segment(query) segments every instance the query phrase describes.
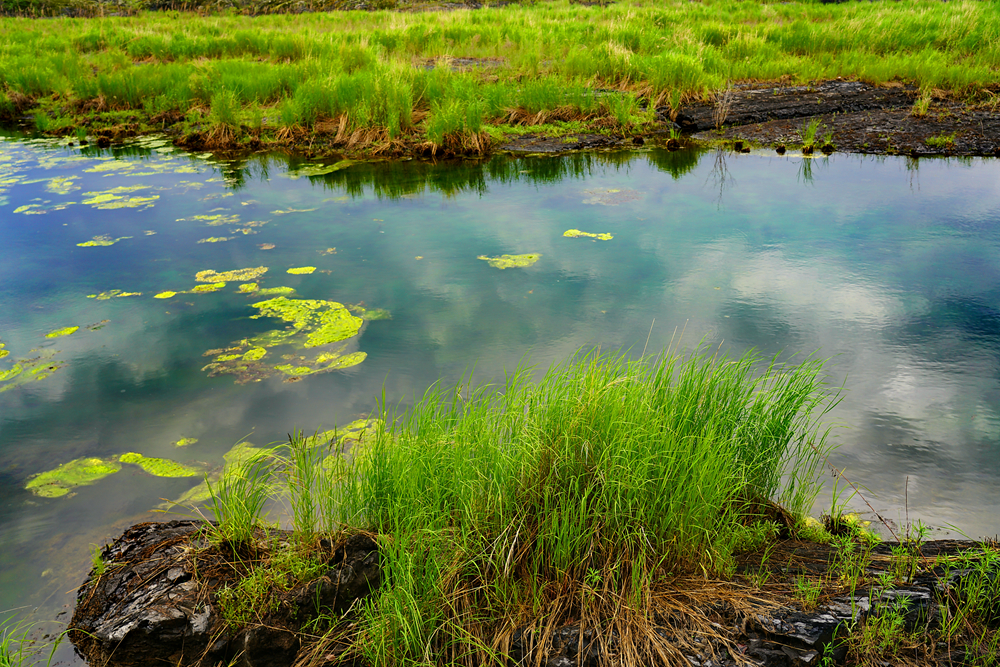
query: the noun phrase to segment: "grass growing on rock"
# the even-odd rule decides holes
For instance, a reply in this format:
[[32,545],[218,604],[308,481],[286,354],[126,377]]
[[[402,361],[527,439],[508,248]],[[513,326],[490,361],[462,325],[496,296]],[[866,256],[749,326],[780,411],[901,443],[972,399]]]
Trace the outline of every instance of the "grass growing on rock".
[[677,648],[650,629],[651,614],[671,613],[670,582],[684,574],[724,575],[733,571],[733,552],[770,537],[774,526],[765,518],[774,500],[797,513],[809,507],[814,495],[815,470],[827,436],[816,421],[836,399],[823,388],[820,361],[810,358],[793,367],[771,363],[761,375],[754,355],[731,360],[702,351],[687,357],[666,354],[655,360],[629,361],[622,357],[581,354],[555,367],[536,383],[525,368],[510,375],[503,386],[457,389],[433,388],[405,415],[388,414],[349,471],[341,489],[342,519],[387,537],[381,543],[386,591],[362,610],[360,650],[374,665],[414,662],[429,649],[439,662],[472,663],[488,660],[492,651],[505,652],[516,629],[529,625],[538,637],[574,620],[607,636],[629,637],[630,659],[675,654]]
[[0,17],[0,116],[11,122],[29,113],[38,132],[124,136],[171,127],[191,145],[255,148],[306,143],[373,152],[395,152],[410,147],[484,153],[506,134],[493,128],[565,123],[590,132],[639,132],[650,127],[653,106],[674,114],[684,103],[714,99],[733,82],[769,80],[806,81],[842,77],[880,83],[901,80],[973,100],[986,101],[1000,83],[1000,34],[993,3],[916,1],[903,3],[742,3],[731,0],[655,3],[623,2],[605,6],[587,6],[560,1],[440,12],[346,12],[258,16],[166,12],[102,18],[37,20]]

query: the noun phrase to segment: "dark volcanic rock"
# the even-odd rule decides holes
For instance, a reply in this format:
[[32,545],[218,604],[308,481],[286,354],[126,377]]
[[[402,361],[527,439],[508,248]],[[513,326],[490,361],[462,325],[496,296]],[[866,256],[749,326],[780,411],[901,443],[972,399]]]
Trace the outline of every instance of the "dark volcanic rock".
[[215,593],[235,576],[231,570],[219,565],[226,561],[202,537],[203,522],[174,521],[167,523],[146,523],[133,526],[103,551],[104,573],[92,572],[89,581],[81,588],[70,628],[70,637],[79,652],[93,665],[147,665],[159,663],[178,665],[238,664],[247,667],[286,667],[295,661],[300,648],[298,629],[322,611],[342,611],[377,588],[381,581],[377,545],[370,536],[356,533],[337,545],[327,542],[321,545],[330,551],[327,574],[282,596],[277,611],[253,627],[234,633],[224,624],[215,601]]
[[[168,664],[179,667],[222,664],[243,667],[288,667],[304,660],[310,647],[303,647],[301,629],[320,614],[341,619],[339,644],[328,646],[317,656],[322,664],[346,664],[337,660],[352,655],[351,606],[382,585],[378,547],[372,536],[360,532],[337,541],[321,540],[313,548],[327,568],[322,577],[275,595],[273,611],[243,630],[233,631],[220,618],[215,593],[243,575],[234,569],[232,554],[208,543],[203,534],[204,523],[189,520],[135,525],[103,551],[104,571],[92,574],[80,591],[69,637],[90,664],[105,667]],[[995,625],[1000,619],[996,581],[1000,561],[988,560],[990,567],[924,570],[911,584],[886,590],[857,589],[853,595],[827,600],[811,612],[760,600],[737,607],[726,599],[706,601],[689,610],[703,625],[690,626],[687,615],[656,620],[650,629],[694,667],[734,667],[748,663],[773,667],[809,667],[845,663],[847,637],[852,629],[884,614],[903,614],[906,632],[921,633],[939,626],[941,610],[973,594]],[[569,624],[548,631],[536,625],[514,632],[505,651],[509,665],[540,664],[546,667],[595,667],[614,663],[623,643],[619,627]],[[784,571],[824,574],[829,566],[829,545],[783,541],[768,565]],[[967,542],[925,542],[922,557],[961,553],[973,545]],[[244,559],[255,559],[255,549],[282,542],[289,535],[276,531],[245,547]],[[882,544],[872,552],[885,562],[894,545]],[[943,654],[942,659],[962,658],[960,650]],[[648,664],[661,664],[663,658],[650,654]],[[714,629],[705,634],[705,622]]]

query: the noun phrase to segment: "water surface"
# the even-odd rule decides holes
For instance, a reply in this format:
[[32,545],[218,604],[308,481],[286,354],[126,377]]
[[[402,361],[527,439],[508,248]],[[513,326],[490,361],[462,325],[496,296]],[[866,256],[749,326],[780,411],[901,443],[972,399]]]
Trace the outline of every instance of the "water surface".
[[[148,511],[190,489],[198,478],[158,478],[132,466],[62,498],[38,498],[24,488],[31,476],[81,456],[109,458],[129,452],[165,457],[209,471],[221,465],[223,453],[242,439],[262,445],[364,416],[380,395],[405,404],[436,380],[455,382],[470,369],[485,380],[528,359],[541,369],[583,347],[659,351],[676,339],[689,348],[703,341],[737,355],[752,347],[768,356],[815,353],[827,358],[831,385],[845,385],[844,399],[832,415],[839,449],[833,457],[887,519],[916,519],[976,536],[996,534],[1000,494],[1000,385],[997,380],[1000,342],[1000,164],[991,160],[911,160],[840,155],[824,158],[649,152],[524,158],[437,165],[415,162],[353,164],[319,177],[311,166],[277,157],[234,163],[185,154],[154,138],[113,153],[8,137],[0,143],[0,341],[11,354],[0,361],[0,373],[18,360],[39,358],[55,370],[46,378],[0,391],[0,609],[35,608],[48,619],[71,601],[90,564],[89,551],[134,521],[165,517]],[[203,354],[284,325],[270,318],[251,319],[261,297],[239,293],[238,280],[213,293],[191,293],[198,271],[265,267],[260,287],[294,287],[296,297],[389,311],[391,318],[366,322],[340,353],[365,352],[358,366],[299,378],[282,373],[243,385],[201,369],[215,357]],[[540,253],[532,266],[499,270],[478,257]],[[614,235],[610,242],[562,236],[569,229]],[[95,237],[117,239],[112,245],[79,246]],[[46,338],[47,332],[79,325],[69,336]],[[287,268],[315,266],[311,274],[288,274]],[[185,448],[172,444],[185,437],[199,440]],[[114,290],[139,294],[98,299]]]

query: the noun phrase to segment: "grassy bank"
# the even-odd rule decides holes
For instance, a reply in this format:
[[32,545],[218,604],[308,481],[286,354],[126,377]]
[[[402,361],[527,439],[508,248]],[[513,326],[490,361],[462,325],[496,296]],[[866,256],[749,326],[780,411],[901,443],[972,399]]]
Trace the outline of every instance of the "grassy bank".
[[[358,444],[342,456],[338,436],[293,437],[281,468],[295,527],[305,543],[344,527],[379,535],[383,591],[359,609],[346,641],[340,625],[324,636],[325,641],[351,642],[354,655],[368,664],[486,664],[509,651],[514,631],[528,626],[537,638],[570,621],[625,639],[626,664],[658,655],[680,659],[684,643],[655,632],[655,624],[679,613],[678,582],[688,577],[732,577],[737,555],[772,542],[781,531],[816,532],[803,521],[816,491],[817,467],[826,451],[826,433],[817,422],[837,398],[822,386],[821,362],[810,359],[796,365],[767,364],[750,355],[733,361],[704,350],[690,356],[670,355],[639,361],[584,353],[552,369],[537,383],[525,368],[510,375],[500,387],[432,387],[415,406],[401,414],[383,405]],[[268,489],[270,453],[262,453],[223,477],[216,489],[215,514],[224,520],[216,540],[233,546],[248,540]],[[222,595],[222,604],[236,624],[263,615],[254,607],[274,598],[268,587],[290,570],[309,574],[309,560],[286,554],[280,562],[259,569]]]
[[805,81],[841,77],[880,83],[904,81],[973,101],[989,101],[1000,88],[1000,27],[996,2],[810,3],[757,3],[710,0],[706,2],[624,2],[602,7],[555,2],[450,11],[404,12],[386,10],[256,16],[165,12],[106,18],[0,19],[0,117],[11,123],[27,117],[39,132],[117,137],[166,129],[198,147],[257,149],[281,145],[310,146],[314,152],[351,151],[394,153],[417,150],[481,153],[510,135],[538,126],[551,133],[635,133],[655,129],[653,107],[669,115],[690,102],[715,100],[732,83],[766,80]]

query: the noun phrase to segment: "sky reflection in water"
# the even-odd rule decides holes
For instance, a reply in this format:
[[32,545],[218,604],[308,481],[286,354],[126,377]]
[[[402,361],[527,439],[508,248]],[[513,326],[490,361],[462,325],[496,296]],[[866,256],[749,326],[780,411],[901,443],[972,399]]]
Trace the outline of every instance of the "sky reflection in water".
[[[1000,348],[1000,164],[994,161],[876,159],[842,155],[822,159],[657,152],[495,160],[477,164],[359,163],[324,176],[288,178],[289,163],[279,159],[220,164],[150,143],[112,157],[10,140],[0,143],[0,338],[10,354],[0,365],[43,352],[67,363],[50,377],[0,394],[0,607],[64,605],[90,565],[88,551],[194,484],[192,479],[155,478],[130,468],[60,499],[36,498],[22,488],[31,475],[81,456],[108,457],[132,451],[212,468],[241,437],[260,445],[283,440],[293,428],[309,431],[354,419],[372,408],[383,387],[390,401],[409,402],[437,378],[452,383],[473,367],[479,379],[495,377],[526,359],[542,369],[582,347],[604,348],[659,351],[683,330],[682,345],[716,344],[736,355],[753,346],[766,355],[815,352],[829,359],[830,383],[846,385],[844,400],[833,414],[839,448],[833,462],[871,490],[871,502],[887,518],[903,520],[906,495],[910,516],[938,526],[950,523],[973,537],[996,533],[1000,506],[998,352]],[[193,289],[197,271],[268,266],[260,287],[292,286],[300,297],[388,309],[393,319],[368,322],[346,348],[369,355],[361,365],[285,384],[280,376],[244,385],[203,373],[204,352],[276,327],[275,321],[249,319],[259,298],[238,293],[235,282],[218,292],[153,299],[154,293]],[[135,186],[115,196],[154,198],[130,208],[97,208],[91,194]],[[477,257],[541,253],[531,267],[498,270]],[[609,241],[562,237],[569,228],[615,236]],[[84,327],[69,337],[46,339],[44,333],[73,324]],[[143,295],[99,300],[85,297],[116,289]],[[123,239],[110,246],[76,245],[103,235]],[[316,266],[310,275],[287,275],[288,267]],[[199,442],[179,450],[172,442],[194,436]]]

